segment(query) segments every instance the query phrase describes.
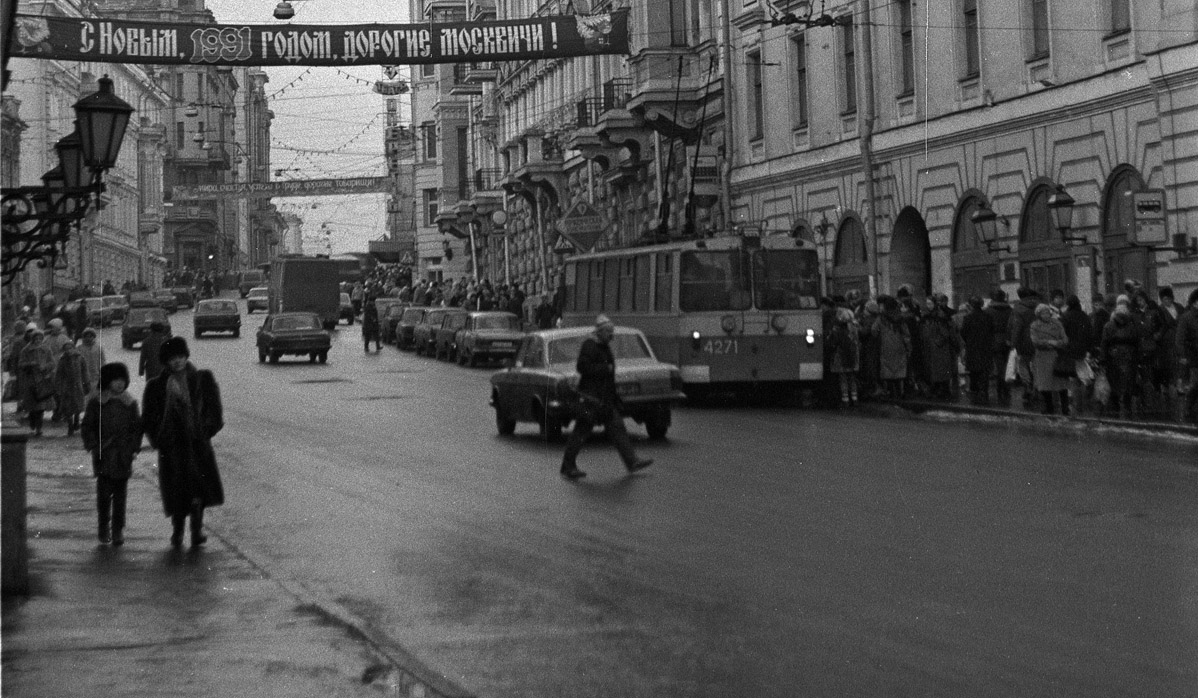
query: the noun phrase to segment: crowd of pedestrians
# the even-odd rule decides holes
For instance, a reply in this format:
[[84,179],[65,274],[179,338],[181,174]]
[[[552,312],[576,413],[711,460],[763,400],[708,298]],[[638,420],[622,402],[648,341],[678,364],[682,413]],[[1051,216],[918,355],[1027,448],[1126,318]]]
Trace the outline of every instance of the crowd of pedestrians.
[[824,403],[852,404],[863,399],[952,399],[965,390],[973,403],[1010,402],[1014,386],[1021,388],[1023,407],[1065,416],[1084,408],[1103,416],[1140,417],[1168,412],[1183,394],[1183,419],[1198,423],[1198,290],[1190,294],[1185,307],[1175,302],[1171,287],[1162,288],[1154,299],[1134,281],[1127,281],[1122,294],[1094,295],[1088,314],[1078,298],[1056,290],[1045,296],[1035,289],[1020,287],[1013,305],[1003,290],[995,290],[987,300],[976,296],[954,309],[944,294],[932,294],[920,305],[906,285],[893,294],[866,300],[857,292],[822,300],[825,359]]

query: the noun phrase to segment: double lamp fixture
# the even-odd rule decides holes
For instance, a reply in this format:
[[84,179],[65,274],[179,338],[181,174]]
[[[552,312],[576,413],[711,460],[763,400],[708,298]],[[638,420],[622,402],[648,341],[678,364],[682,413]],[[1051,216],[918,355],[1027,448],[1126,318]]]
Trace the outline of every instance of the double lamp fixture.
[[36,262],[39,267],[64,268],[66,248],[72,228],[77,229],[94,200],[98,211],[102,206],[101,196],[104,191],[103,174],[114,166],[122,145],[133,108],[114,94],[112,80],[105,74],[98,82],[98,91],[81,99],[73,105],[76,115],[76,130],[56,143],[54,148],[61,163],[42,176],[43,186],[25,186],[0,190],[0,209],[3,213],[2,268],[3,284],[8,285],[31,263]]

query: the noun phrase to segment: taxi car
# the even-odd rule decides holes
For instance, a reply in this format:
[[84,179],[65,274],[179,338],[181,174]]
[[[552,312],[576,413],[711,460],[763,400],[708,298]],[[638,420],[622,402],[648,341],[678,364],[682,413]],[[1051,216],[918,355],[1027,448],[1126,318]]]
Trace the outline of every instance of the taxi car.
[[456,339],[458,332],[465,327],[470,312],[460,308],[451,308],[449,313],[444,316],[440,327],[434,328],[433,333],[433,355],[439,360],[443,359],[449,361],[456,360]]
[[515,356],[517,349],[525,334],[520,328],[520,320],[514,313],[499,311],[470,312],[463,328],[459,331],[455,340],[457,362],[462,365],[474,366],[481,360],[503,359]]
[[400,349],[414,348],[414,331],[416,326],[423,322],[424,316],[431,308],[423,306],[408,306],[404,311],[396,325],[396,346]]
[[159,307],[148,308],[144,307],[130,308],[121,329],[121,342],[123,348],[129,349],[149,336],[151,323],[158,322],[164,325],[166,330],[166,336],[171,336],[171,326],[166,311]]
[[405,308],[405,303],[397,297],[385,296],[376,298],[374,302],[380,322],[380,337],[384,343],[391,344],[395,343],[395,330]]
[[353,325],[355,320],[355,313],[350,294],[342,291],[339,295],[339,311],[338,320],[345,319],[349,325]]
[[158,290],[151,292],[154,298],[163,309],[170,313],[175,313],[178,309],[178,302],[174,294],[169,290]]
[[308,355],[310,362],[326,363],[331,345],[330,332],[324,329],[322,319],[318,314],[310,312],[286,312],[267,315],[257,333],[256,344],[260,363],[268,359],[276,364],[283,355]]
[[434,349],[435,335],[436,330],[440,328],[445,315],[454,309],[443,307],[429,308],[419,322],[414,326],[412,334],[412,344],[416,354],[421,355],[425,354],[432,355]]
[[193,329],[195,338],[200,338],[204,333],[213,332],[231,332],[233,337],[240,337],[241,319],[237,304],[234,300],[206,299],[198,302],[193,315]]
[[258,308],[264,311],[269,311],[269,304],[268,299],[269,295],[269,291],[267,287],[262,286],[251,288],[246,295],[246,311],[248,315]]
[[[578,403],[576,362],[582,343],[594,332],[589,326],[535,331],[524,336],[511,366],[491,376],[491,404],[495,411],[497,431],[502,435],[512,435],[518,422],[536,422],[543,436],[550,439],[559,438],[565,425],[572,421]],[[671,404],[685,398],[679,369],[674,365],[658,361],[643,333],[633,327],[617,327],[610,345],[615,358],[617,391],[621,398],[620,414],[644,425],[650,439],[663,439],[671,423]]]
[[107,315],[109,324],[122,323],[124,322],[130,308],[128,301],[124,295],[107,295],[102,297],[102,312]]
[[196,300],[194,289],[188,286],[175,286],[169,290],[174,294],[178,306],[181,307],[193,308]]

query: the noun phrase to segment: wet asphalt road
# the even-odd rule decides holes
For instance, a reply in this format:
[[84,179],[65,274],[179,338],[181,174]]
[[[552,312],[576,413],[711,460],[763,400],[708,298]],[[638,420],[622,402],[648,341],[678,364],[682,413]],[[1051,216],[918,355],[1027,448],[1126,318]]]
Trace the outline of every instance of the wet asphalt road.
[[[269,571],[344,605],[424,663],[480,697],[625,696],[1182,696],[1198,688],[1198,457],[1195,445],[1082,436],[778,408],[678,409],[668,443],[647,442],[642,428],[629,424],[639,450],[658,462],[642,474],[626,476],[612,447],[596,441],[579,458],[590,477],[573,485],[556,476],[562,445],[540,441],[534,425],[521,424],[514,438],[498,437],[487,401],[489,368],[468,369],[384,347],[380,354],[364,354],[357,326],[340,326],[327,366],[287,357],[278,365],[258,364],[252,333],[262,315],[245,316],[242,337],[192,339],[189,310],[172,316],[173,330],[191,343],[193,363],[217,371],[229,425],[215,440],[229,502],[208,520]],[[114,327],[103,333],[109,356],[136,365],[136,353],[122,351]]]

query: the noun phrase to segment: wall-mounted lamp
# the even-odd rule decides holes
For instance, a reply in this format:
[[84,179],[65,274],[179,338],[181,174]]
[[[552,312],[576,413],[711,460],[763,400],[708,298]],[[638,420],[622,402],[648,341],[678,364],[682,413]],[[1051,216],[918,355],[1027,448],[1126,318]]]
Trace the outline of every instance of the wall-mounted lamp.
[[997,249],[1009,253],[1013,251],[1006,245],[997,245],[998,233],[997,224],[1000,220],[1009,233],[1010,223],[1006,216],[1001,216],[995,213],[985,202],[981,202],[970,218],[976,229],[980,234],[981,240],[986,246],[989,252],[994,253]]
[[[273,14],[273,18],[281,20],[291,20],[295,15],[295,11],[291,3],[285,0],[283,0],[276,5]],[[295,2],[299,0],[291,0]]]
[[1072,217],[1075,200],[1064,190],[1063,186],[1058,184],[1056,190],[1048,199],[1047,206],[1055,221],[1057,228],[1061,235],[1062,241],[1066,243],[1075,242],[1086,242],[1089,240],[1084,236],[1070,236],[1069,232],[1072,225]]
[[184,111],[184,116],[191,118],[198,116],[199,112],[198,106],[193,102],[188,104]]

